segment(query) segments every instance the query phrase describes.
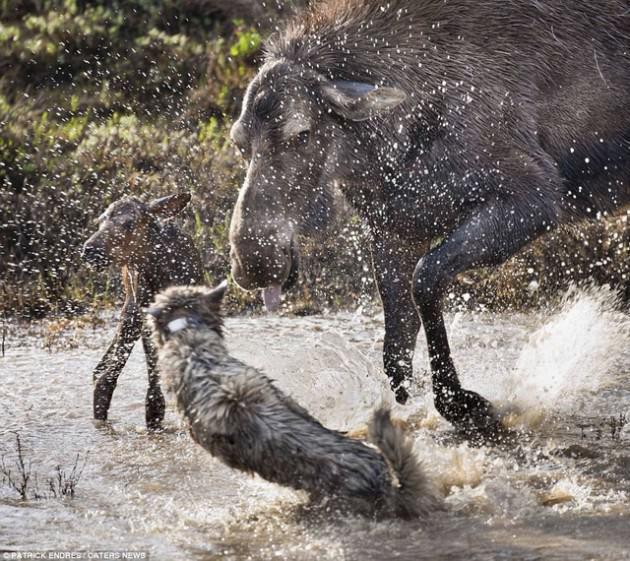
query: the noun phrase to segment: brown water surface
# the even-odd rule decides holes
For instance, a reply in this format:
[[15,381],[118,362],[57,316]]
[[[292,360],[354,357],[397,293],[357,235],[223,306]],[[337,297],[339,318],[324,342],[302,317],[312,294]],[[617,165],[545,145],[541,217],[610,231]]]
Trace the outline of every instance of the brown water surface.
[[[395,406],[395,415],[408,419],[425,465],[446,495],[447,511],[425,523],[385,522],[307,514],[301,495],[227,469],[191,441],[170,404],[164,434],[150,435],[143,428],[146,373],[140,348],[135,349],[114,396],[109,423],[97,426],[91,419],[91,373],[114,330],[111,320],[103,328],[70,330],[48,349],[42,348],[46,326],[12,329],[0,367],[0,451],[9,467],[15,463],[14,431],[18,431],[38,486],[46,491],[46,480],[58,463],[70,469],[77,453],[89,456],[74,498],[21,501],[6,484],[0,486],[0,549],[148,550],[152,559],[315,560],[451,559],[472,560],[630,560],[630,323],[628,317],[611,309],[608,294],[592,292],[572,296],[559,310],[527,315],[453,314],[447,319],[464,384],[483,393],[511,414],[510,423],[527,430],[515,446],[471,446],[457,437],[436,414],[427,395],[426,353],[420,336],[413,399],[407,407]],[[234,355],[263,370],[328,426],[346,430],[364,425],[373,407],[389,395],[381,370],[382,318],[356,313],[299,318],[278,316],[227,319],[227,342]],[[612,419],[625,414],[629,423],[619,431]]]

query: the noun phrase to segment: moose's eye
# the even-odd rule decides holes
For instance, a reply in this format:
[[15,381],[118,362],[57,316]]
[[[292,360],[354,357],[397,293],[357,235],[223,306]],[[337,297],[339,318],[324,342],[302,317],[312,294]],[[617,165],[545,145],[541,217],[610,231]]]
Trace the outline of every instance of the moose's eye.
[[245,144],[241,143],[235,143],[235,145],[238,151],[243,158],[248,159],[248,152],[247,147]]
[[297,135],[296,138],[298,145],[302,146],[306,146],[309,143],[311,134],[309,130],[304,130]]
[[131,232],[134,228],[134,220],[132,219],[124,219],[120,224],[121,228],[125,231],[127,232]]
[[233,142],[237,149],[244,158],[247,159],[251,148],[247,132],[243,124],[238,121],[233,125],[230,134],[230,136]]

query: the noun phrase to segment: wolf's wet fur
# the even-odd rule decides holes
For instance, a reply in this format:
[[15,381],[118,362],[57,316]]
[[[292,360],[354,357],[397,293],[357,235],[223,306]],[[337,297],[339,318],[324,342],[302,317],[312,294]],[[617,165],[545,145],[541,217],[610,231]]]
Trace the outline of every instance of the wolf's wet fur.
[[172,287],[158,295],[149,312],[159,356],[159,370],[167,388],[175,394],[179,409],[188,420],[192,439],[229,466],[249,473],[253,472],[270,481],[306,492],[314,503],[333,502],[341,509],[370,516],[412,518],[426,516],[442,507],[440,500],[413,450],[413,441],[407,438],[401,428],[392,423],[389,410],[383,406],[376,410],[368,426],[368,438],[377,449],[324,427],[304,409],[278,388],[264,374],[230,356],[225,348],[222,330],[221,302],[227,287],[222,285],[212,290],[200,287]]

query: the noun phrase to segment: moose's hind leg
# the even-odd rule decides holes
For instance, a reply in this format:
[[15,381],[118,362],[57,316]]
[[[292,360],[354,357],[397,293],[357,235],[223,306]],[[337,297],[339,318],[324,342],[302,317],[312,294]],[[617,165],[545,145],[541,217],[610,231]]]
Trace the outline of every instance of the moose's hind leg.
[[118,329],[113,341],[94,371],[93,415],[95,420],[107,420],[109,410],[113,394],[116,387],[118,378],[127,361],[135,342],[140,335],[139,323],[140,319],[136,313],[123,312]]
[[116,387],[118,378],[128,359],[134,344],[134,340],[124,340],[117,334],[112,343],[94,371],[93,412],[94,419],[99,420],[107,420],[109,410],[114,391]]
[[157,357],[156,350],[149,336],[145,329],[142,336],[142,341],[147,364],[149,386],[147,392],[145,406],[145,419],[148,430],[158,430],[162,428],[162,423],[165,413],[165,399],[160,386],[157,365]]
[[435,405],[439,413],[449,421],[464,431],[491,434],[501,427],[491,404],[480,395],[462,388],[452,359],[441,308],[442,299],[448,287],[457,274],[475,267],[497,265],[501,264],[526,244],[556,224],[553,202],[520,200],[510,197],[488,202],[455,230],[437,247],[419,261],[413,276],[414,298],[420,314],[427,339],[432,375]]

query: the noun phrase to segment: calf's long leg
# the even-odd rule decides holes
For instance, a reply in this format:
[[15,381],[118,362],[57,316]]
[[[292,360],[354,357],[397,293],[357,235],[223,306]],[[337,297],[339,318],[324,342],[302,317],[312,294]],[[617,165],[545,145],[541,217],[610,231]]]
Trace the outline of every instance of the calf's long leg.
[[142,341],[147,364],[149,386],[147,392],[145,406],[145,417],[147,428],[151,430],[156,430],[161,428],[165,412],[165,400],[159,384],[159,376],[157,366],[157,353],[155,347],[152,342],[149,331],[144,326],[142,334]]
[[490,201],[475,212],[440,244],[418,262],[413,277],[414,298],[425,330],[431,367],[435,405],[440,414],[455,425],[466,430],[491,432],[498,428],[498,421],[490,403],[479,395],[462,388],[452,359],[441,308],[441,303],[446,290],[456,275],[471,268],[501,264],[526,244],[557,224],[557,213],[554,204],[542,198],[530,200],[510,196],[503,199]]
[[95,382],[93,397],[93,415],[96,420],[106,420],[111,401],[120,373],[125,365],[136,341],[140,337],[141,331],[142,319],[135,306],[123,309],[117,332],[112,343],[94,371],[93,375]]
[[389,379],[391,387],[399,403],[405,403],[410,395],[404,383],[412,378],[412,363],[420,321],[418,313],[413,304],[411,281],[417,260],[426,250],[426,246],[411,249],[407,243],[390,235],[386,236],[373,233],[371,247],[372,258],[375,275],[383,307],[385,320],[385,333],[383,347],[383,358],[385,372]]

